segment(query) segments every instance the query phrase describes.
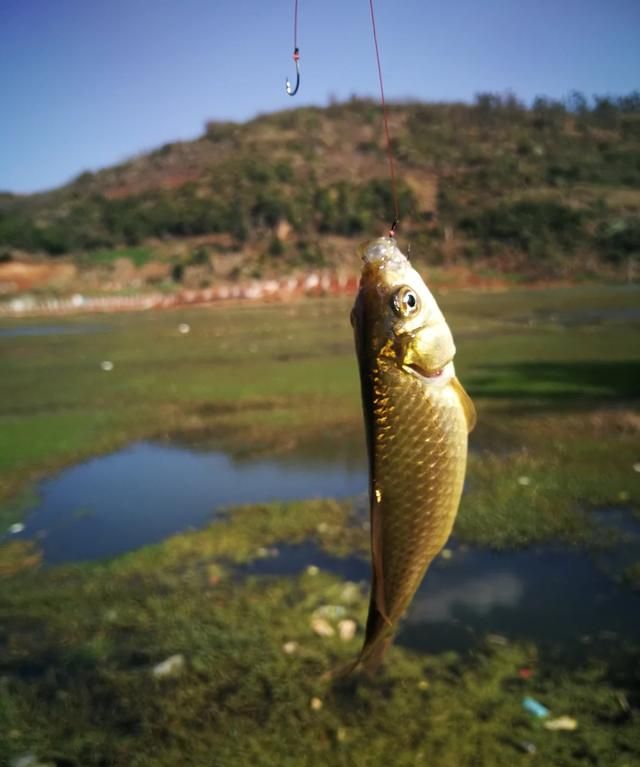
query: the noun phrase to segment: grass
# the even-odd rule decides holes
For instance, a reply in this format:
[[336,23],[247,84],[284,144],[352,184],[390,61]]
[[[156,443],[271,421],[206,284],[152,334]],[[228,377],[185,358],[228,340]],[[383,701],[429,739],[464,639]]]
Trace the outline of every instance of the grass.
[[117,260],[123,258],[129,259],[136,267],[142,266],[153,258],[154,254],[149,248],[143,247],[130,247],[128,248],[121,248],[97,251],[91,254],[91,258],[84,259],[94,265],[111,265]]
[[[374,679],[356,678],[335,686],[321,680],[321,673],[356,654],[363,628],[352,641],[316,637],[309,627],[313,611],[322,604],[341,604],[362,628],[366,605],[365,595],[325,572],[285,578],[237,578],[229,566],[255,556],[260,546],[312,537],[332,551],[332,542],[316,532],[321,521],[340,538],[346,529],[348,507],[330,501],[240,508],[222,522],[101,565],[36,570],[4,579],[0,603],[0,643],[3,648],[0,717],[0,760],[33,753],[43,762],[56,764],[169,765],[179,761],[191,764],[375,765],[382,761],[402,765],[514,765],[530,763],[520,744],[532,741],[546,764],[633,764],[640,754],[640,733],[621,701],[638,705],[637,648],[616,647],[616,657],[592,658],[587,665],[570,666],[526,643],[497,648],[486,645],[465,656],[450,653],[426,658],[394,646],[387,669]],[[531,695],[552,709],[553,715],[571,715],[580,722],[577,733],[549,733],[520,707],[523,695]],[[177,653],[183,656],[184,668],[171,677],[155,678],[154,666]],[[522,666],[534,669],[533,679],[524,682],[517,673]],[[292,654],[282,648],[294,641]]]
[[[368,532],[352,522],[350,504],[328,500],[238,508],[205,530],[180,535],[108,562],[42,569],[37,548],[19,541],[0,546],[0,764],[26,756],[54,765],[308,765],[563,765],[632,765],[640,761],[638,647],[621,639],[609,655],[594,649],[584,660],[572,662],[551,649],[522,643],[426,657],[396,645],[382,674],[333,686],[319,681],[322,673],[357,653],[366,612],[366,594],[357,588],[343,606],[360,627],[354,641],[316,637],[309,620],[317,606],[344,601],[345,582],[325,572],[280,578],[241,577],[234,566],[254,559],[260,548],[310,539],[335,556],[368,552]],[[0,526],[18,522],[28,506],[34,480],[83,458],[115,449],[137,439],[169,439],[226,449],[237,454],[341,455],[346,460],[361,459],[364,450],[357,378],[346,301],[318,300],[287,306],[228,306],[154,314],[55,319],[57,323],[92,332],[50,336],[0,337],[3,372],[0,381]],[[599,537],[588,512],[591,506],[640,506],[637,397],[640,339],[637,290],[587,285],[578,289],[446,294],[440,299],[458,342],[457,372],[477,404],[480,421],[472,437],[467,486],[454,533],[462,540],[502,549],[551,540],[591,546]],[[560,715],[574,716],[580,725],[575,733],[550,733],[521,709],[522,696],[531,695]],[[159,679],[151,673],[156,664],[179,653],[185,665],[177,675]],[[620,575],[631,585],[637,585],[637,563]],[[535,672],[528,682],[517,673],[524,665]],[[534,743],[538,755],[525,754],[523,743]],[[282,650],[287,642],[296,642],[293,654]],[[190,333],[180,334],[178,324],[189,323]]]

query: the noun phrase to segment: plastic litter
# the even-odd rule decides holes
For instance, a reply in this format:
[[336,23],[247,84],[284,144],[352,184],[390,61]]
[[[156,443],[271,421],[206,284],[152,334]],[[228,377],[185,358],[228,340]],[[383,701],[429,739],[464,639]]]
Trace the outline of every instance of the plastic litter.
[[522,704],[523,708],[530,713],[539,718],[544,718],[548,716],[550,712],[546,707],[537,701],[533,698],[528,696],[523,699]]
[[562,716],[552,720],[545,721],[544,725],[545,729],[552,731],[574,731],[578,726],[578,722],[574,718],[567,716]]

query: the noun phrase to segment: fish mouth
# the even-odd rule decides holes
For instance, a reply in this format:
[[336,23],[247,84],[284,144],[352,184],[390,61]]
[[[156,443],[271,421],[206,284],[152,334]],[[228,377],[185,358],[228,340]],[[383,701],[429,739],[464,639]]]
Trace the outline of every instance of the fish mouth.
[[450,360],[440,368],[433,370],[428,370],[421,366],[415,363],[410,363],[402,366],[408,371],[415,375],[419,378],[430,384],[437,383],[445,383],[449,381],[454,374],[453,369],[453,362]]

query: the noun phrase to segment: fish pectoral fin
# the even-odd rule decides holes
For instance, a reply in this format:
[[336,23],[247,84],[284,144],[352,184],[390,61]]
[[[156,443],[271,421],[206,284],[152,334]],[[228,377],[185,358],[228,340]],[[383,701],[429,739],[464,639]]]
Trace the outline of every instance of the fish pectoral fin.
[[451,381],[451,384],[456,392],[461,403],[466,420],[468,433],[472,431],[476,424],[477,418],[475,407],[471,399],[460,382],[457,377],[454,376]]

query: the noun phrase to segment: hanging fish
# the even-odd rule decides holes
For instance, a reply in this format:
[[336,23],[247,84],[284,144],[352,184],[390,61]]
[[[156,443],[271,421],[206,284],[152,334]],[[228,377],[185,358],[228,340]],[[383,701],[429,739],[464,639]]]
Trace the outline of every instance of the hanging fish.
[[476,422],[474,405],[455,375],[453,360],[455,348],[450,329],[432,294],[391,237],[377,239],[366,248],[360,286],[351,316],[360,371],[362,398],[369,457],[372,585],[364,645],[357,659],[342,671],[347,673],[360,664],[371,671],[377,667],[391,642],[399,620],[407,608],[428,567],[447,541],[453,526],[462,491],[467,459],[467,436]]

